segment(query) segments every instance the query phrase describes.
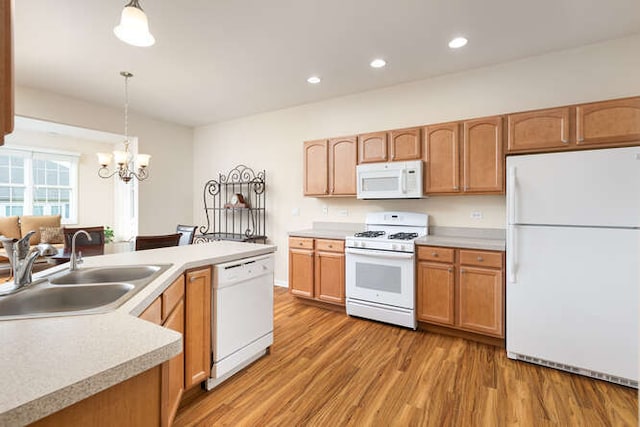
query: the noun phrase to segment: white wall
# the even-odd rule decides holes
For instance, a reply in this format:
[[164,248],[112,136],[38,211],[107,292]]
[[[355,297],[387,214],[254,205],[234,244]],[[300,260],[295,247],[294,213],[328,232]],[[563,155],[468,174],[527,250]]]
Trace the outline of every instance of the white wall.
[[[503,196],[479,196],[433,197],[423,200],[373,202],[350,199],[317,199],[302,197],[302,142],[308,140],[448,121],[634,95],[640,95],[640,35],[627,38],[439,77],[253,116],[197,128],[194,137],[194,223],[203,224],[202,187],[206,181],[241,162],[255,169],[265,169],[267,180],[267,234],[279,248],[276,265],[276,280],[287,281],[287,231],[309,228],[314,220],[329,221],[362,222],[367,211],[395,209],[426,212],[432,215],[432,224],[442,226],[505,227],[505,202]],[[471,209],[483,211],[483,220],[470,220]],[[292,216],[292,208],[300,208],[300,216]],[[321,208],[328,205],[329,215],[324,217]],[[348,217],[338,215],[344,209],[348,210]]]
[[78,222],[72,226],[114,226],[114,186],[112,181],[102,179],[97,175],[96,160],[96,152],[109,152],[113,150],[113,144],[82,139],[66,135],[50,134],[38,131],[29,131],[17,128],[13,133],[5,138],[6,147],[21,146],[79,153],[78,166]]
[[[138,152],[151,154],[150,178],[139,185],[139,234],[164,234],[173,232],[178,223],[190,223],[193,217],[193,196],[191,192],[193,184],[192,166],[193,156],[193,130],[187,127],[157,120],[130,112],[129,117],[129,134],[139,138]],[[80,127],[119,134],[123,133],[123,110],[90,103],[31,88],[16,87],[15,110],[16,115],[45,120]]]

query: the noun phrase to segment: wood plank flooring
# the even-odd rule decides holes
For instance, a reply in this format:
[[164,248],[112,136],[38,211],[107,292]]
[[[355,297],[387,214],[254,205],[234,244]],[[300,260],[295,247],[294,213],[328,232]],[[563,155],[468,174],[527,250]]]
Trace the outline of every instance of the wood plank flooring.
[[415,426],[638,426],[638,403],[637,390],[534,365],[507,359],[504,349],[437,334],[414,331],[356,318],[300,303],[281,288],[275,288],[275,341],[270,354],[210,392],[195,390],[187,393],[174,424],[178,426]]

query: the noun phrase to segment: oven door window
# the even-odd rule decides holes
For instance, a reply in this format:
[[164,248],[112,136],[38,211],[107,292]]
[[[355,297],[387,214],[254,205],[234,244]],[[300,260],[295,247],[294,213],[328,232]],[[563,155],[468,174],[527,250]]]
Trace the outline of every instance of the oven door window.
[[353,253],[347,252],[346,261],[346,297],[355,299],[411,309],[414,308],[414,263],[413,254],[401,254],[390,252],[386,254],[381,251],[377,251],[371,255],[364,253]]

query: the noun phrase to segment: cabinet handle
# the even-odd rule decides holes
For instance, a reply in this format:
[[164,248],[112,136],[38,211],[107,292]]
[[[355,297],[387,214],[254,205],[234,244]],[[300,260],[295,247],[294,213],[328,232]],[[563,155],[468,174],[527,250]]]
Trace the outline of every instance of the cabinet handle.
[[438,253],[434,252],[432,254],[433,257],[438,257]]
[[483,262],[483,260],[484,260],[482,256],[478,256],[477,259],[478,262]]
[[578,142],[584,142],[584,138],[585,137],[581,136],[578,138]]

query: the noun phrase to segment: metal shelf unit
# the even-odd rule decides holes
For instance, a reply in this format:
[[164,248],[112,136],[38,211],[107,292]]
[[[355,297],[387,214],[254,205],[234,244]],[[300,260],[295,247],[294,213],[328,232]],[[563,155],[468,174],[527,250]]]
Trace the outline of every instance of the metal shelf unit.
[[[217,180],[210,180],[204,185],[203,196],[204,207],[207,223],[199,228],[200,234],[195,236],[194,243],[202,243],[210,241],[225,240],[266,243],[267,238],[265,228],[266,222],[265,195],[265,170],[256,172],[244,165],[238,165],[226,174],[220,172]],[[243,196],[246,207],[234,207],[229,204],[234,194],[239,194]]]

